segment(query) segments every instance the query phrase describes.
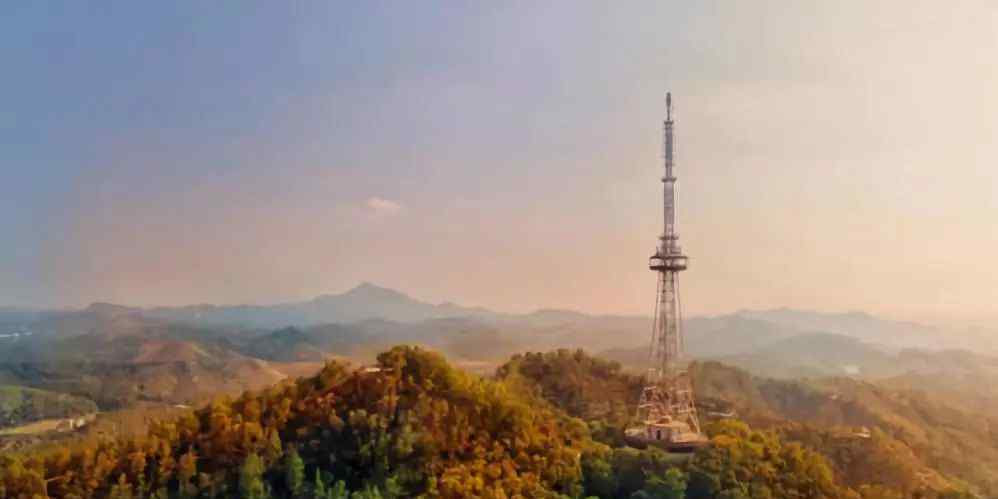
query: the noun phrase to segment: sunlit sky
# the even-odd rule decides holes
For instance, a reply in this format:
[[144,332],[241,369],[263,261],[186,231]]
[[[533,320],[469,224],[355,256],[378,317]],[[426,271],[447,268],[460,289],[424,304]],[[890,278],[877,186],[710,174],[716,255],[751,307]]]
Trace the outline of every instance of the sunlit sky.
[[611,313],[651,314],[655,283],[645,264],[661,228],[660,137],[666,90],[674,92],[678,116],[681,235],[692,265],[681,281],[687,314],[719,314],[745,308],[791,307],[830,311],[858,310],[912,320],[976,322],[998,319],[998,173],[998,4],[991,2],[854,1],[839,2],[575,2],[147,2],[6,2],[0,11],[0,305],[77,307],[98,300],[129,304],[267,303],[306,299],[372,281],[432,302],[449,300],[511,312],[552,307]]

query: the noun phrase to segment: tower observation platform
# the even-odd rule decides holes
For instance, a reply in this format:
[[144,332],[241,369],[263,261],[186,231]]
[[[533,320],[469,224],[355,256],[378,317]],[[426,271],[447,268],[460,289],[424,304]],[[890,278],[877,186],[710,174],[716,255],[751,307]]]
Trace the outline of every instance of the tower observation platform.
[[688,269],[688,259],[680,247],[677,226],[678,179],[675,173],[675,152],[674,127],[671,93],[666,96],[667,115],[663,131],[663,154],[665,174],[662,178],[664,229],[656,248],[648,263],[649,269],[658,274],[655,311],[649,355],[649,366],[637,411],[636,424],[626,429],[625,435],[630,443],[640,446],[654,445],[678,452],[688,452],[708,444],[707,438],[702,434],[696,408],[692,381],[686,367],[683,349],[682,322],[678,282],[679,273]]

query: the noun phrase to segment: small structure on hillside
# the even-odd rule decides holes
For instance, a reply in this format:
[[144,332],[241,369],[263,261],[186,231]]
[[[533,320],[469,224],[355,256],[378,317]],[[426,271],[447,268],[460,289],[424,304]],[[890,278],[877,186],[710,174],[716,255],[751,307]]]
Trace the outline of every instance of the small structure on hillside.
[[59,421],[55,428],[56,431],[63,432],[73,431],[85,427],[92,418],[84,417],[78,418],[66,418]]
[[734,409],[730,409],[732,410],[722,411],[716,410],[707,412],[706,415],[711,418],[718,419],[729,419],[736,418],[738,414]]

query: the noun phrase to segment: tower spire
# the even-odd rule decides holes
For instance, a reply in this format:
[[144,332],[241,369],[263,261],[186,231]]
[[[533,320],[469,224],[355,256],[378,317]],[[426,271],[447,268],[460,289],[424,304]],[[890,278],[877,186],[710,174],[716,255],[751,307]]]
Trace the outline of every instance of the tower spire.
[[672,101],[671,92],[666,95],[667,118],[663,124],[663,144],[664,174],[662,178],[663,188],[663,231],[657,248],[649,263],[649,269],[658,272],[660,281],[655,328],[653,333],[652,354],[653,368],[659,370],[659,375],[673,374],[682,355],[681,320],[678,287],[678,274],[687,268],[688,261],[679,244],[679,236],[677,224],[677,208],[678,178],[675,171],[675,142],[674,135],[675,123],[672,118]]

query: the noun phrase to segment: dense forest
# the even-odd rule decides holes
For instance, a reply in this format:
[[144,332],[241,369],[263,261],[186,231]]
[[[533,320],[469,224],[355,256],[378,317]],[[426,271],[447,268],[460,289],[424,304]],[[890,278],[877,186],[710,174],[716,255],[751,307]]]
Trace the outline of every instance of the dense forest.
[[[766,489],[777,497],[833,497],[894,498],[971,497],[965,480],[972,477],[978,491],[989,497],[991,477],[985,473],[988,444],[970,436],[972,426],[959,411],[932,404],[924,397],[884,389],[858,380],[836,379],[818,382],[757,379],[744,371],[716,362],[699,362],[692,365],[702,419],[711,421],[705,428],[712,437],[712,448],[698,453],[684,469],[688,481],[696,463],[713,461],[715,474],[724,466],[742,466],[727,475],[741,477],[738,484],[713,483],[713,494],[690,485],[686,497],[766,497]],[[593,438],[621,452],[633,452],[623,448],[623,429],[640,392],[641,378],[623,371],[620,364],[577,351],[559,350],[554,352],[518,354],[497,370],[497,378],[528,388],[534,395],[588,423]],[[773,469],[758,462],[760,456],[770,456],[783,447],[805,454],[816,474],[831,477],[837,491],[795,495],[770,480],[760,480],[761,469]],[[718,419],[734,411],[741,422]],[[800,475],[797,468],[779,474]],[[947,441],[945,434],[962,437]],[[754,456],[738,464],[742,456]],[[617,492],[613,497],[628,497]]]
[[[548,498],[879,498],[902,497],[898,491],[873,485],[850,486],[822,454],[775,431],[760,431],[734,420],[716,420],[707,426],[713,445],[693,455],[677,456],[653,448],[637,449],[622,446],[613,438],[627,421],[626,406],[638,379],[622,373],[618,365],[572,351],[516,356],[491,379],[470,375],[449,365],[441,355],[413,347],[397,347],[380,355],[376,366],[356,370],[332,361],[317,375],[250,392],[232,400],[220,400],[175,419],[155,423],[147,435],[37,450],[28,455],[0,456],[0,497],[157,497],[339,498],[352,499],[417,497]],[[910,497],[964,497],[957,491],[918,490]]]

